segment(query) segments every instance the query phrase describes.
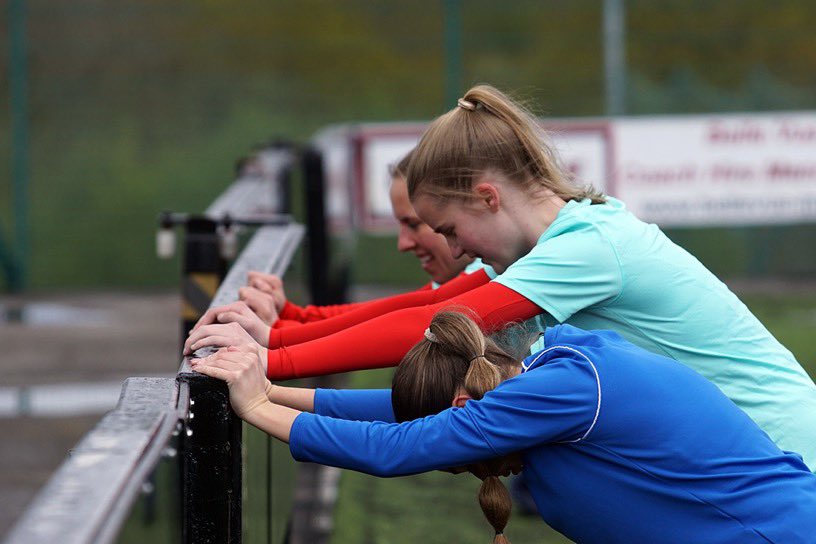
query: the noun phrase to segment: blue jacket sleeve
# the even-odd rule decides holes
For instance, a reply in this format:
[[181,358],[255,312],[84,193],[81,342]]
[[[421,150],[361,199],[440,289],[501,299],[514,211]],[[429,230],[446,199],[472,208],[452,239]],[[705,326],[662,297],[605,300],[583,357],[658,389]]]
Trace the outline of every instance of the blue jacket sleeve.
[[316,389],[314,400],[314,413],[318,415],[347,420],[362,421],[381,421],[391,423],[395,421],[392,406],[390,389],[366,390],[355,390]]
[[600,411],[599,381],[595,372],[586,362],[567,357],[535,369],[505,382],[478,401],[468,401],[464,408],[452,408],[433,416],[399,424],[394,423],[351,421],[304,413],[296,418],[290,433],[290,450],[295,459],[351,469],[380,476],[395,476],[465,465],[522,450],[549,442],[581,440],[592,430]]

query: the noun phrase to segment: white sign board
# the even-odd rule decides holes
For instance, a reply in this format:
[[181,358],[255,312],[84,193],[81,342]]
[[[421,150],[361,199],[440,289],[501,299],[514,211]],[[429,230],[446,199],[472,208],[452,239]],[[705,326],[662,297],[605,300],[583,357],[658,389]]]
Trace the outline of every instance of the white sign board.
[[615,192],[640,219],[664,225],[686,226],[807,222],[816,220],[816,114],[774,114],[770,115],[736,115],[624,119],[614,122],[615,158]]
[[[816,221],[816,113],[798,113],[644,117],[603,120],[561,120],[544,122],[563,164],[582,183],[589,183],[606,193],[621,199],[640,219],[666,226],[698,226],[776,224]],[[388,170],[415,146],[427,125],[417,123],[374,125],[353,125],[344,128],[345,146],[342,161],[335,150],[330,162],[334,164],[329,200],[344,209],[331,209],[334,219],[346,213],[358,228],[371,231],[393,231],[396,225],[391,215]]]

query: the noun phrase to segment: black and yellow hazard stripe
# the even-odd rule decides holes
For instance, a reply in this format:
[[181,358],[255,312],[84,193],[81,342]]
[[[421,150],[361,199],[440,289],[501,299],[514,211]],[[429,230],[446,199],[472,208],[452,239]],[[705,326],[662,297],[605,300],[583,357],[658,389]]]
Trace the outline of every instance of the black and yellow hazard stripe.
[[183,300],[182,298],[181,316],[184,321],[195,323],[206,311],[209,307],[214,296],[220,284],[221,279],[219,274],[206,272],[195,272],[186,274],[182,291]]

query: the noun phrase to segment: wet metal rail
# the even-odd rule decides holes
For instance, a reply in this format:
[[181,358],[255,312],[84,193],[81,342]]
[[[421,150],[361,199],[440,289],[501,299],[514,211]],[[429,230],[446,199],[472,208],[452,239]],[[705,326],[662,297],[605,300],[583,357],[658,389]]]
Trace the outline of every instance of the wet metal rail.
[[[125,381],[117,407],[105,416],[78,444],[9,533],[5,544],[81,544],[155,540],[155,534],[161,530],[164,542],[243,542],[242,528],[248,525],[241,505],[247,482],[241,480],[248,454],[242,442],[242,423],[231,410],[225,383],[191,372],[186,358],[181,363],[176,378],[130,378]],[[288,176],[296,157],[292,150],[275,148],[261,151],[256,155],[264,169],[256,170],[251,179],[240,178],[205,212],[206,220],[217,226],[228,220],[239,225],[261,225],[236,259],[210,301],[209,307],[235,301],[250,269],[284,275],[304,235],[304,228],[281,213],[288,212]],[[206,237],[196,234],[188,238],[185,256],[215,269],[226,268],[220,231],[208,227]],[[130,526],[132,518],[146,519],[152,527],[136,529],[131,538],[122,529]],[[260,454],[272,478],[269,442]],[[257,541],[272,542],[271,522],[267,522],[266,533]],[[169,505],[157,505],[159,495],[169,496]],[[272,498],[266,497],[267,513],[272,511]],[[185,261],[185,274],[197,266]],[[271,495],[269,482],[266,495]]]

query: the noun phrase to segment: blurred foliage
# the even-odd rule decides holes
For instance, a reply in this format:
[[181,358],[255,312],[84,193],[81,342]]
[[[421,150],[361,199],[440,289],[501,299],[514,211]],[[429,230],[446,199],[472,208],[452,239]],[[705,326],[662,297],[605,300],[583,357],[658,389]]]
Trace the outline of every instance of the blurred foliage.
[[[162,210],[201,211],[232,178],[232,164],[255,144],[280,135],[303,142],[321,126],[345,121],[429,119],[452,106],[444,103],[443,4],[442,0],[238,1],[78,0],[74,2],[28,0],[31,142],[31,286],[40,288],[168,285],[177,282],[177,263],[158,262],[152,250],[156,215]],[[630,0],[627,5],[628,108],[632,114],[816,108],[816,4],[807,0],[782,0],[771,4],[758,0]],[[602,115],[604,105],[600,1],[474,0],[461,3],[463,87],[484,80],[529,100],[538,113],[556,116]],[[0,235],[10,239],[11,220],[9,107],[0,110]],[[8,106],[8,41],[0,41],[0,102]],[[9,23],[5,9],[0,17],[4,36]]]

